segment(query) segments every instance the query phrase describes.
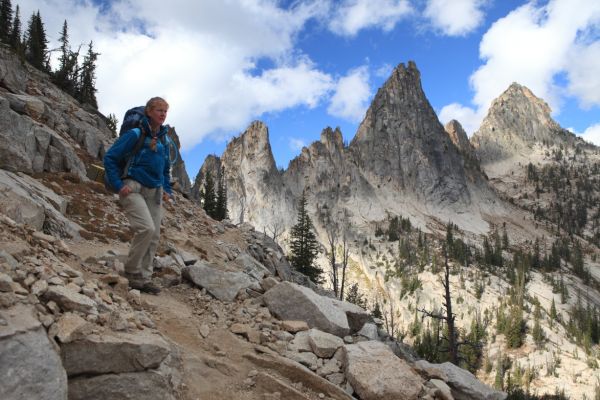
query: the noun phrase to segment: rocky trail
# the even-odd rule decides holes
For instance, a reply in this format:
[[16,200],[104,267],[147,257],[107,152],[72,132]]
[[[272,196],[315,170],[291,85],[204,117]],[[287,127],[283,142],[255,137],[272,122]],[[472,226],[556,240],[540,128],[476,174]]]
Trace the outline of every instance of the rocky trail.
[[[409,350],[389,338],[362,308],[327,297],[325,290],[292,284],[307,281],[292,271],[279,246],[250,226],[213,221],[196,205],[177,193],[175,204],[166,207],[161,240],[155,262],[155,281],[164,289],[157,297],[128,289],[127,280],[121,276],[129,235],[128,225],[114,198],[95,183],[80,180],[70,174],[52,174],[28,180],[30,198],[24,193],[5,198],[0,222],[0,376],[4,376],[0,394],[3,399],[215,399],[293,399],[304,400],[331,399],[451,399],[470,393],[468,398],[503,398],[505,394],[491,390],[465,371],[448,364],[435,365],[416,360]],[[42,208],[42,231],[14,219],[23,215],[23,204],[33,201],[32,192],[45,199],[66,200],[65,214],[55,215]],[[68,224],[80,234],[73,238],[62,237]],[[21,175],[6,172],[7,179],[21,180]]]

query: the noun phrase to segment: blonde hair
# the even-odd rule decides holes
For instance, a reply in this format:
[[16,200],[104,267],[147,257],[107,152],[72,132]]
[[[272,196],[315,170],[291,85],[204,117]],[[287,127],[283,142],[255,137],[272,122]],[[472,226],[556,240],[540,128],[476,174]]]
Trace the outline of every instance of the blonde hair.
[[156,107],[160,104],[163,104],[167,106],[168,109],[169,105],[166,100],[165,100],[161,97],[153,97],[147,101],[145,108],[145,112],[146,114],[151,110]]

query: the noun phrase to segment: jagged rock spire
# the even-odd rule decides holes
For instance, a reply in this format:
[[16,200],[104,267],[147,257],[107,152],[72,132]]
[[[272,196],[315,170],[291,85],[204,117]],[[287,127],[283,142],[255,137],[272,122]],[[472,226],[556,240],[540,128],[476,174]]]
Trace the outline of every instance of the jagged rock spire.
[[456,147],[451,143],[421,87],[420,74],[415,64],[412,60],[407,66],[400,64],[376,95],[350,146],[359,166],[371,182],[379,186],[388,186],[393,190],[435,203],[469,202],[466,188],[464,166]]

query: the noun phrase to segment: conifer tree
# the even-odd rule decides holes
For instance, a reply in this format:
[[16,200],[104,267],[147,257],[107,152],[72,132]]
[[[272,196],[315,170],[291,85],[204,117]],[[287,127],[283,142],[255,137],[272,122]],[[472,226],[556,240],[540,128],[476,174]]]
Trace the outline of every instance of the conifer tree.
[[23,56],[23,46],[21,38],[21,27],[20,10],[19,5],[17,5],[15,11],[14,19],[12,23],[12,28],[8,42],[11,47],[15,50],[18,55]]
[[553,297],[552,300],[550,311],[550,322],[551,326],[557,319],[557,312],[554,299]]
[[82,103],[86,103],[97,109],[98,107],[96,97],[97,88],[95,88],[96,74],[96,61],[99,54],[94,51],[92,41],[90,41],[86,55],[84,58],[81,69],[79,86],[76,98]]
[[61,45],[60,49],[59,66],[56,72],[54,72],[53,77],[54,82],[62,89],[71,95],[75,95],[77,87],[78,67],[78,62],[79,50],[75,53],[71,51],[69,42],[68,27],[67,21],[65,19],[60,35],[59,41]]
[[13,21],[12,10],[12,5],[10,0],[0,0],[0,41],[6,43],[10,43],[10,36],[12,32],[12,25]]
[[209,170],[208,172],[207,170],[204,184],[204,188],[203,195],[204,203],[203,207],[206,213],[210,216],[214,218],[216,209],[216,197],[213,177]]
[[313,231],[314,229],[312,222],[308,214],[307,207],[307,201],[305,191],[303,193],[299,203],[297,222],[291,229],[291,246],[290,263],[297,271],[302,273],[308,277],[316,283],[322,283],[321,277],[323,270],[319,267],[314,265],[314,261],[319,251],[319,245]]
[[219,221],[228,218],[227,197],[227,191],[225,179],[225,172],[224,167],[222,167],[218,178],[218,182],[216,198],[215,213],[215,219]]
[[25,45],[25,55],[26,59],[31,65],[40,70],[46,72],[49,70],[47,40],[44,26],[39,10],[37,13],[33,13],[30,19],[26,36]]
[[[363,294],[361,294],[359,290],[358,283],[353,283],[349,288],[346,297],[346,301],[354,304],[366,309],[367,303],[364,298]],[[373,313],[376,313],[376,310],[378,310],[379,317],[380,319],[382,315],[379,303],[376,303]]]

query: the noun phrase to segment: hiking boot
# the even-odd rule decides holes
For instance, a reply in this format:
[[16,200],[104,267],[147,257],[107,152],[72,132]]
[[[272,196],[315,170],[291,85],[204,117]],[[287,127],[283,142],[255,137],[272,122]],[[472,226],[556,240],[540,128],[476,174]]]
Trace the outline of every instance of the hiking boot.
[[156,285],[150,281],[141,283],[133,281],[133,282],[130,281],[129,285],[132,289],[136,289],[142,292],[154,295],[158,295],[161,291],[161,289]]

